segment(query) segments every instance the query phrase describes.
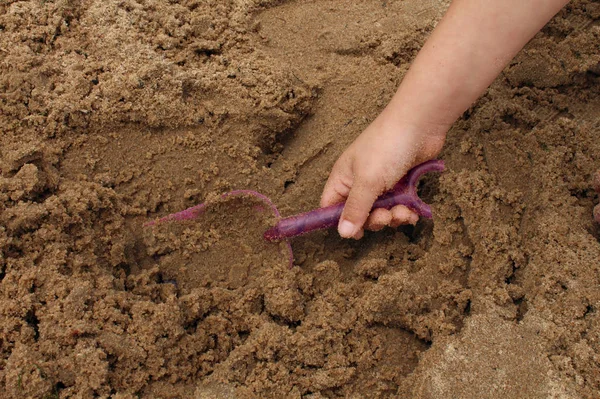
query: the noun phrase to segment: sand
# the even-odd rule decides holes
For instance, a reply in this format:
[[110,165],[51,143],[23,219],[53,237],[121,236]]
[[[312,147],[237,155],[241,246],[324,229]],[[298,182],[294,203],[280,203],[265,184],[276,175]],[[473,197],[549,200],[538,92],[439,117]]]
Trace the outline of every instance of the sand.
[[[246,198],[219,199],[220,194],[233,189],[253,189],[269,196],[285,216],[317,207],[322,188],[334,161],[389,101],[412,60],[448,5],[448,1],[363,1],[189,0],[181,2],[118,0],[0,2],[0,390],[5,398],[395,398],[591,398],[600,396],[600,230],[592,215],[598,200],[592,177],[600,164],[600,1],[576,0],[552,20],[510,64],[481,99],[452,127],[442,156],[449,170],[422,179],[420,194],[433,208],[434,218],[413,226],[368,233],[361,241],[341,240],[333,230],[292,239],[296,266],[289,268],[285,244],[264,243],[260,235],[275,219],[261,204]],[[207,201],[211,204],[201,218],[143,228],[146,221]]]

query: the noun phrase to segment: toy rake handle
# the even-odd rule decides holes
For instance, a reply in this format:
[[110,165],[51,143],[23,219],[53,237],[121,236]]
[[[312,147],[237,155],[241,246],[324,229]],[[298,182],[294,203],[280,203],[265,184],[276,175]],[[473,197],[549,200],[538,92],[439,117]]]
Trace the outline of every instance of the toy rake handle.
[[[431,171],[444,171],[444,162],[440,160],[431,160],[414,167],[389,191],[377,198],[372,209],[381,208],[390,209],[397,205],[404,205],[421,216],[428,218],[432,217],[431,208],[419,198],[416,189],[416,184],[419,178],[424,174]],[[282,219],[277,224],[264,233],[265,240],[273,241],[296,236],[316,230],[337,226],[344,207],[344,202],[327,207],[318,209]]]

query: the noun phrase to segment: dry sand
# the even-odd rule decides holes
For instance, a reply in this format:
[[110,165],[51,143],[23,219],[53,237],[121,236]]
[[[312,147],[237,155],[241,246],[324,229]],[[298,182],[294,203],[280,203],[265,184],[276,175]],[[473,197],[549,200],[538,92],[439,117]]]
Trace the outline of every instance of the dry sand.
[[591,178],[600,165],[600,1],[573,1],[522,51],[485,94],[451,130],[443,155],[449,171],[423,179],[420,195],[434,207],[434,221],[368,234],[359,242],[343,240],[330,230],[293,239],[296,266],[289,270],[284,245],[264,243],[259,235],[274,219],[252,201],[236,199],[217,201],[197,220],[143,229],[143,222],[209,200],[230,189],[255,189],[271,197],[284,215],[316,208],[324,182],[335,159],[388,102],[416,53],[447,7],[447,1],[406,1],[148,0],[0,1],[0,389],[3,398],[336,398],[550,398],[600,398],[600,231],[591,214],[598,199]]

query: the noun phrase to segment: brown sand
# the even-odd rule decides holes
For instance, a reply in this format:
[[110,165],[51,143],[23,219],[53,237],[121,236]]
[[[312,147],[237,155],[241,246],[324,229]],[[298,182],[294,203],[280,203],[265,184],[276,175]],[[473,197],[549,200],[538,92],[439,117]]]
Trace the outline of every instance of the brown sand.
[[451,130],[442,157],[450,168],[443,175],[424,178],[421,193],[433,206],[435,217],[416,226],[371,233],[359,242],[341,240],[334,232],[316,233],[293,240],[297,267],[288,269],[284,245],[264,243],[259,235],[274,219],[249,200],[216,201],[199,220],[142,229],[143,222],[212,198],[229,189],[250,188],[270,196],[285,216],[315,207],[330,168],[343,149],[365,128],[391,97],[411,61],[449,2],[445,1],[369,1],[185,0],[180,2],[120,0],[1,1],[0,7],[0,391],[5,398],[113,397],[118,398],[329,398],[333,397],[498,398],[600,398],[600,232],[591,215],[597,199],[591,178],[600,165],[600,1],[574,0],[516,58],[485,95]]

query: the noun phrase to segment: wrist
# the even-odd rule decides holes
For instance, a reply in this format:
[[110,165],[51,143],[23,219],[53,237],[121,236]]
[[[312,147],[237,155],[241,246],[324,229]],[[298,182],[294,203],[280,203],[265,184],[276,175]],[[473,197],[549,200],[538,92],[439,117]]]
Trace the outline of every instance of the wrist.
[[376,141],[382,143],[388,143],[388,148],[392,151],[401,151],[406,162],[405,168],[409,168],[419,163],[436,158],[442,149],[444,144],[449,125],[406,117],[404,114],[398,112],[396,107],[388,105],[374,122],[366,132],[372,141],[374,133],[377,137]]
[[409,101],[403,101],[397,94],[381,113],[381,117],[389,124],[394,126],[403,134],[408,134],[416,136],[420,138],[445,140],[446,135],[453,122],[441,119],[433,112],[424,112],[424,110],[412,109],[411,105]]

